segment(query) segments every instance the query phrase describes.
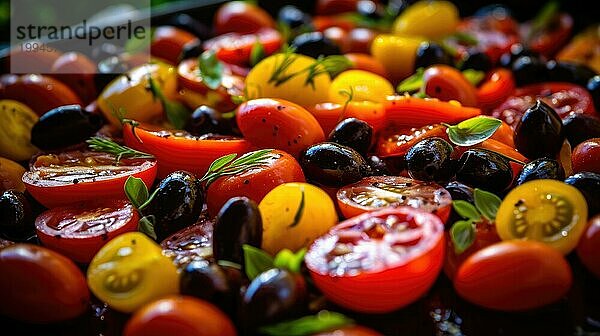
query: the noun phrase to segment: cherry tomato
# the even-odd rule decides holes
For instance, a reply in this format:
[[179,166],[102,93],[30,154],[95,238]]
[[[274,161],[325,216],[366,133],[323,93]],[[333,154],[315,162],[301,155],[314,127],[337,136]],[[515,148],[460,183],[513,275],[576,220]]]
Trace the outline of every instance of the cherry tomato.
[[424,139],[432,137],[439,137],[448,141],[448,136],[446,131],[446,127],[440,124],[433,124],[422,127],[404,128],[394,132],[391,135],[383,134],[379,139],[377,147],[377,155],[382,158],[389,157],[402,157],[418,142]]
[[359,325],[354,325],[356,326],[345,327],[337,329],[331,331],[323,332],[313,335],[314,336],[383,336],[383,335],[373,330]]
[[154,155],[158,162],[158,176],[162,178],[172,172],[179,170],[186,170],[198,176],[203,176],[212,162],[218,158],[231,153],[243,154],[251,150],[252,146],[247,140],[233,137],[206,136],[200,137],[193,136],[184,131],[170,131],[144,124],[135,127],[130,124],[125,124],[123,128],[123,138],[126,146]]
[[383,103],[388,95],[394,95],[394,89],[388,80],[380,76],[370,72],[362,70],[347,70],[338,75],[332,82],[329,91],[329,101],[342,104],[349,100],[360,101],[369,101]]
[[43,245],[64,255],[79,263],[89,263],[102,246],[111,239],[124,232],[132,232],[137,230],[139,216],[131,204],[124,200],[100,200],[49,209],[38,216],[35,222],[38,237]]
[[518,239],[539,241],[548,245],[566,255],[576,247],[579,239],[585,230],[588,212],[585,198],[577,189],[561,181],[541,179],[527,182],[511,190],[501,203],[496,218],[496,225],[499,236],[504,240]]
[[419,181],[404,177],[382,176],[364,178],[359,182],[340,188],[337,194],[337,201],[342,213],[346,218],[350,218],[366,212],[373,211],[388,207],[397,207],[408,206],[432,213],[436,215],[444,222],[447,220],[450,214],[452,200],[449,192],[435,183]]
[[11,160],[4,158],[0,157],[0,193],[9,190],[16,190],[20,192],[25,192],[25,186],[22,181],[22,177],[26,170],[26,169],[17,163]]
[[193,261],[206,260],[212,257],[213,253],[212,240],[214,223],[214,219],[210,219],[203,215],[196,224],[187,227],[177,232],[166,238],[160,243],[163,250],[163,255],[173,259],[174,264],[180,269]]
[[361,70],[370,72],[385,78],[387,79],[388,75],[382,64],[376,59],[370,55],[365,53],[347,53],[343,55],[352,63],[351,69]]
[[593,138],[585,141],[576,146],[572,153],[573,171],[575,173],[586,171],[591,172],[600,173],[600,138]]
[[174,65],[180,61],[182,52],[186,44],[200,41],[194,35],[186,31],[173,26],[159,26],[154,30],[150,47],[151,55]]
[[317,104],[310,108],[310,111],[322,127],[325,134],[330,134],[338,123],[347,118],[356,118],[366,122],[373,127],[374,133],[377,133],[383,126],[385,122],[385,113],[383,104],[369,101],[351,101],[347,104],[325,103]]
[[97,94],[96,86],[94,80],[94,76],[97,71],[97,66],[93,61],[83,54],[76,52],[69,52],[60,56],[54,63],[51,69],[52,77],[54,77],[65,84],[74,91],[84,104],[88,104],[96,98]]
[[18,48],[11,48],[8,56],[7,63],[6,72],[18,73],[24,71],[11,71],[10,67],[16,70],[26,70],[27,73],[37,74],[48,73],[54,63],[63,54],[57,49],[47,49],[43,52],[33,52]]
[[[411,36],[400,36],[388,34],[379,34],[373,41],[371,45],[371,55],[383,65],[393,84],[396,83],[409,76],[414,73],[414,65],[416,56],[416,52],[421,42],[427,40],[423,37]],[[402,61],[398,61],[400,58]]]
[[23,161],[27,160],[39,150],[31,143],[31,132],[34,125],[39,119],[38,115],[29,107],[18,101],[6,99],[7,100],[0,100],[0,115],[2,119],[2,123],[0,123],[0,155],[12,160],[19,161]]
[[233,1],[223,4],[217,11],[214,18],[214,25],[217,35],[233,32],[243,34],[252,34],[265,27],[271,28],[275,28],[275,22],[271,16],[264,10],[255,4],[244,1]]
[[444,235],[444,226],[439,218],[429,213],[409,207],[383,209],[363,214],[340,223],[313,243],[306,254],[305,261],[315,285],[325,294],[326,298],[343,307],[354,311],[372,313],[386,313],[405,306],[415,301],[428,291],[437,277],[442,267],[445,242]]
[[[568,40],[573,29],[573,19],[569,13],[559,13],[542,29],[533,33],[527,37],[527,44],[530,49],[535,52],[548,57],[552,56],[564,46]],[[530,26],[524,25],[528,28],[526,31],[530,32],[531,28]]]
[[356,53],[369,54],[371,49],[371,45],[373,41],[377,35],[376,31],[372,29],[362,27],[354,28],[348,32],[347,48],[344,52],[351,53]]
[[304,108],[294,103],[281,99],[262,98],[246,101],[239,106],[236,115],[237,124],[242,134],[253,144],[261,148],[273,148],[286,151],[295,157],[299,156],[300,152],[309,146],[325,140],[325,136],[322,129],[316,119]]
[[218,59],[224,62],[241,66],[248,66],[250,61],[250,57],[253,46],[258,42],[263,46],[265,55],[271,55],[281,48],[283,42],[281,34],[276,30],[272,28],[262,28],[256,32],[249,34],[229,33],[215,37],[204,42],[204,49],[215,50]]
[[[315,31],[323,32],[328,29],[334,27],[338,27],[347,32],[357,27],[356,21],[349,17],[345,15],[317,15],[313,17],[312,21]],[[347,1],[343,0],[341,1]],[[352,0],[350,1],[356,1]]]
[[141,232],[128,232],[117,236],[102,247],[90,262],[87,272],[87,283],[94,295],[114,309],[121,312],[130,313],[150,302],[166,295],[177,294],[179,290],[179,277],[176,267],[169,258],[163,255],[161,247]]
[[68,320],[81,315],[89,309],[90,296],[83,274],[71,260],[55,252],[43,247],[29,244],[17,244],[0,249],[0,297],[0,314],[23,321],[37,323],[48,323]]
[[450,34],[454,32],[460,20],[458,9],[452,2],[442,0],[434,1],[427,1],[423,0],[414,3],[405,9],[396,19],[393,25],[393,32],[398,35],[419,35],[434,39]]
[[117,164],[115,155],[105,153],[88,151],[71,151],[55,154],[49,154],[38,156],[32,164],[29,171],[24,174],[22,178],[28,192],[39,202],[48,208],[71,204],[80,201],[99,199],[125,199],[125,194],[123,188],[124,183],[129,176],[134,176],[140,178],[150,187],[153,183],[157,172],[156,161],[139,159],[121,159]]
[[526,85],[515,90],[514,94],[509,97],[498,107],[492,111],[491,115],[504,121],[514,128],[518,123],[525,111],[527,109],[535,104],[536,99],[540,99],[550,106],[563,118],[576,113],[580,113],[594,115],[595,111],[593,101],[588,91],[584,88],[574,84],[558,82],[547,82],[536,84]]
[[437,98],[443,101],[455,100],[459,102],[464,106],[470,106],[472,107],[477,105],[477,93],[475,88],[464,76],[460,71],[453,67],[443,64],[430,66],[423,72],[423,83],[422,90],[429,96],[433,98]]
[[228,317],[220,310],[215,306],[208,302],[193,297],[183,296],[169,296],[149,303],[136,312],[127,323],[124,330],[124,336],[161,336],[171,334],[195,336],[233,336],[237,335],[234,325]]
[[283,151],[277,150],[272,150],[272,160],[267,164],[233,175],[225,176],[218,179],[211,183],[207,191],[207,209],[209,213],[214,216],[218,213],[221,208],[230,198],[240,196],[246,196],[258,204],[264,197],[267,193],[280,184],[290,182],[305,182],[304,174],[298,162],[294,157]]
[[478,107],[480,107],[484,113],[491,113],[492,110],[506,100],[511,95],[515,89],[516,85],[513,74],[510,70],[502,68],[497,68],[488,73],[485,80],[481,83],[477,89],[477,95]]
[[577,253],[581,261],[589,271],[593,273],[598,278],[600,278],[600,214],[590,219],[586,230],[582,236],[577,248]]
[[559,252],[545,244],[531,241],[520,241],[514,240],[493,244],[476,252],[464,261],[458,270],[454,279],[454,286],[458,294],[465,299],[473,303],[487,308],[505,311],[521,311],[540,307],[557,301],[567,293],[572,283],[572,273],[568,263]]
[[313,185],[305,183],[284,183],[271,190],[262,200],[259,204],[259,208],[262,218],[263,228],[262,249],[274,255],[281,250],[286,248],[295,251],[308,246],[313,240],[327,232],[331,227],[337,223],[337,216],[333,202],[323,190]]
[[357,4],[358,0],[316,0],[316,15],[330,15],[356,11]]

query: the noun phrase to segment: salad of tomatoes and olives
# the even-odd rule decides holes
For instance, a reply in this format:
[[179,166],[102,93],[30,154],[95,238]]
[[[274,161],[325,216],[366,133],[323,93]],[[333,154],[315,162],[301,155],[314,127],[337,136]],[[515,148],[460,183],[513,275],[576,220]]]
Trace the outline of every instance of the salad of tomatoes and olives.
[[[288,4],[272,14],[250,1],[223,2],[217,9],[211,26],[185,13],[154,29],[148,62],[134,49],[111,48],[88,54],[56,51],[39,57],[36,62],[52,64],[57,73],[3,74],[0,78],[0,322],[33,331],[74,329],[77,335],[401,335],[493,335],[497,334],[596,335],[600,327],[600,207],[600,34],[598,24],[577,31],[574,17],[555,0],[540,6],[538,14],[524,21],[503,5],[488,6],[466,16],[452,1],[317,0],[310,12]],[[498,316],[503,323],[483,333],[478,325]],[[59,69],[91,69],[94,74],[62,76]],[[545,316],[544,331],[526,326],[537,316]]]

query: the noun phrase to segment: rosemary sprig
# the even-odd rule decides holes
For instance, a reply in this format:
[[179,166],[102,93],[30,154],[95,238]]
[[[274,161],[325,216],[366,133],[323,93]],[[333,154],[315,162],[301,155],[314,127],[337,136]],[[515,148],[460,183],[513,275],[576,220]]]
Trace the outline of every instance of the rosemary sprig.
[[228,176],[238,174],[259,166],[266,165],[272,160],[276,158],[276,154],[273,153],[273,149],[263,149],[244,154],[235,160],[237,154],[233,153],[219,158],[213,161],[205,175],[201,178],[201,182],[206,182],[206,188],[217,179],[223,176]]
[[349,86],[349,90],[341,90],[338,92],[339,94],[347,97],[346,101],[344,103],[343,108],[338,118],[338,123],[342,121],[343,120],[346,113],[347,108],[348,104],[352,101],[354,95],[354,91],[352,86]]
[[124,146],[118,144],[112,140],[107,138],[95,136],[87,140],[86,143],[88,144],[89,148],[95,151],[103,152],[115,155],[117,164],[124,157],[132,159],[152,159],[155,157],[150,154],[135,150],[131,148]]

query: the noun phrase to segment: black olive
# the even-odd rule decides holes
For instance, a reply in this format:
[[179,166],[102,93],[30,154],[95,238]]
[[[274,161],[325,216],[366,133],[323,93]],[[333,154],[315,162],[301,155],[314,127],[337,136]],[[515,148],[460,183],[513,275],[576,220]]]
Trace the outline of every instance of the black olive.
[[231,267],[222,267],[216,264],[203,260],[196,260],[187,264],[183,269],[180,276],[180,294],[193,296],[210,302],[216,305],[227,313],[234,314],[237,298],[241,283],[241,272]]
[[51,110],[42,115],[38,121],[33,127],[31,133],[31,143],[41,149],[46,150],[50,150],[62,148],[80,143],[84,141],[97,132],[101,127],[103,123],[103,119],[100,115],[91,113],[81,108],[81,105],[65,105]]
[[128,65],[122,60],[117,56],[110,56],[98,62],[97,69],[98,70],[94,77],[94,83],[98,91],[101,92],[104,88],[121,74],[125,73],[130,70],[130,66]]
[[462,183],[457,181],[452,181],[448,183],[443,187],[451,194],[452,200],[462,200],[466,201],[470,203],[474,203],[474,190],[473,188]]
[[234,133],[232,129],[232,124],[229,120],[224,118],[220,112],[211,107],[204,105],[197,108],[192,114],[185,128],[189,132],[194,135],[200,136],[201,135],[212,133],[223,135],[231,135]]
[[479,50],[475,50],[467,53],[462,59],[460,63],[460,70],[472,69],[487,72],[492,69],[492,61],[486,53]]
[[202,43],[199,39],[195,39],[191,41],[190,41],[184,45],[180,55],[180,60],[183,60],[191,58],[197,58],[204,50]]
[[212,33],[210,27],[200,21],[185,13],[181,13],[171,18],[168,23],[172,26],[182,29],[190,33],[203,40],[208,39],[212,37]]
[[417,49],[416,54],[414,69],[422,68],[426,68],[432,65],[436,64],[440,64],[453,65],[452,57],[447,51],[438,44],[434,42],[427,41],[419,44]]
[[378,176],[391,175],[391,173],[385,161],[378,157],[378,156],[373,155],[368,157],[367,157],[366,161],[370,168],[371,168],[371,172],[372,176]]
[[92,50],[90,57],[92,60],[98,62],[106,59],[112,56],[117,56],[123,52],[123,48],[114,44],[105,42],[99,45],[95,45]]
[[424,181],[445,182],[449,180],[453,175],[455,165],[451,157],[454,148],[448,142],[441,138],[437,137],[432,137],[420,141],[411,147],[406,154],[407,169],[409,174],[412,178]]
[[600,174],[591,172],[580,172],[566,178],[565,183],[569,184],[577,188],[584,196],[586,200],[588,207],[588,218],[594,216],[600,212]]
[[302,277],[295,276],[286,270],[274,268],[260,274],[250,283],[242,297],[240,311],[243,330],[250,331],[254,330],[256,327],[276,321],[287,319],[297,315],[305,310],[306,300],[306,285]]
[[35,234],[34,220],[28,201],[22,193],[14,190],[6,190],[0,196],[0,237],[14,241],[26,241]]
[[542,101],[538,99],[534,105],[526,110],[515,129],[514,138],[516,149],[529,159],[533,159],[545,157],[554,158],[560,150],[564,141],[565,137],[562,127],[562,121],[554,109]]
[[561,82],[568,82],[585,87],[590,79],[596,75],[595,71],[583,64],[572,63],[560,61],[551,60],[546,63],[548,77],[548,81]]
[[499,154],[489,151],[478,149],[469,149],[461,155],[458,165],[458,169],[455,179],[470,186],[480,188],[487,191],[498,193],[509,187],[512,181],[512,171],[508,160]]
[[383,7],[376,2],[371,0],[359,0],[356,5],[356,12],[362,16],[371,19],[377,20],[382,18],[385,14]]
[[304,26],[307,27],[311,25],[312,20],[309,14],[305,13],[295,6],[291,5],[286,5],[279,10],[277,18],[278,18],[278,22],[282,22],[291,28],[294,29]]
[[225,260],[234,262],[243,265],[244,261],[242,246],[246,244],[260,248],[262,243],[262,237],[263,231],[261,215],[255,202],[245,197],[236,197],[230,199],[224,204],[216,218],[213,235],[213,255],[216,260]]
[[358,152],[351,148],[332,142],[325,142],[311,146],[301,153],[300,159],[300,163],[306,176],[310,180],[326,186],[342,186],[359,181],[361,178],[370,174],[370,169],[364,158]]
[[511,10],[504,5],[500,4],[491,4],[479,8],[473,15],[477,17],[483,17],[492,16],[497,18],[512,17],[513,15]]
[[193,224],[198,220],[203,204],[203,197],[200,181],[193,174],[183,171],[177,171],[172,173],[159,182],[155,196],[148,206],[148,215],[154,215],[156,223],[154,228],[159,241],[171,234]]
[[329,135],[328,141],[333,142],[352,148],[365,157],[372,143],[373,129],[367,122],[354,118],[347,118],[340,122],[336,126]]
[[512,69],[513,73],[517,86],[546,81],[548,72],[546,68],[545,63],[535,57],[527,56],[521,56],[516,59],[512,65]]
[[600,75],[597,75],[589,79],[588,84],[587,82],[586,87],[588,91],[591,95],[593,99],[596,111],[600,111]]
[[565,173],[563,168],[557,160],[546,158],[540,158],[527,163],[524,165],[516,180],[516,184],[519,185],[531,180],[542,179],[547,179],[564,180],[565,176]]
[[564,133],[572,148],[584,141],[592,138],[596,138],[600,137],[600,119],[594,116],[576,113],[578,114],[572,114],[562,120]]
[[296,53],[305,55],[310,57],[317,58],[321,56],[337,55],[341,54],[340,48],[330,39],[324,36],[324,34],[320,32],[309,32],[298,35],[293,41],[292,44],[296,49]]
[[539,58],[539,55],[537,53],[526,48],[522,44],[519,43],[511,45],[510,52],[502,54],[499,60],[500,66],[507,68],[511,68],[516,60],[517,59],[522,56],[527,56],[535,58]]

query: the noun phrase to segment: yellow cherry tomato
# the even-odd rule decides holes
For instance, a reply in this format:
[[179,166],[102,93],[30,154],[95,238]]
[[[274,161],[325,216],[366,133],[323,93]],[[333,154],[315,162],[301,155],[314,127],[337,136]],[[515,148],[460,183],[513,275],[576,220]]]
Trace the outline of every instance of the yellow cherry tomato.
[[106,303],[112,308],[121,312],[130,313],[147,303],[166,295],[179,293],[179,278],[176,267],[170,258],[163,255],[161,247],[145,235],[139,232],[130,232],[118,236],[106,244],[95,256],[89,265],[87,273],[87,280],[89,288],[98,298]]
[[417,48],[421,42],[425,41],[425,38],[413,36],[399,36],[388,34],[379,34],[373,41],[371,45],[371,53],[375,59],[379,61],[384,67],[393,82],[397,82],[413,74]]
[[[325,72],[321,72],[315,76],[312,76],[311,66],[314,68],[316,60],[310,57],[298,54],[290,53],[280,53],[266,58],[259,63],[250,71],[245,80],[247,95],[249,99],[264,98],[278,98],[290,101],[305,107],[313,106],[318,103],[326,102],[328,98],[328,92],[331,82],[329,74]],[[312,81],[308,81],[309,77],[312,77]],[[322,70],[319,66],[316,70]]]
[[417,35],[435,39],[454,32],[460,20],[459,13],[457,7],[449,1],[437,0],[433,1],[427,0],[422,0],[413,4],[404,10],[395,21],[393,25],[393,33],[401,35]]
[[326,233],[338,220],[334,204],[331,199],[325,191],[313,185],[305,183],[286,183],[280,185],[269,192],[259,204],[263,225],[263,233],[262,248],[273,255],[285,248],[295,251],[307,246],[316,238]]
[[0,192],[7,190],[16,190],[20,192],[25,192],[25,186],[22,181],[22,177],[26,170],[23,166],[11,160],[1,157],[0,158]]
[[348,100],[348,94],[352,95],[352,101],[362,101],[385,102],[386,96],[394,94],[394,89],[388,80],[376,74],[362,70],[350,70],[340,73],[333,81],[329,90],[329,101],[342,104]]
[[160,89],[167,99],[177,99],[177,82],[176,69],[172,66],[159,62],[149,64],[145,64],[133,69],[126,74],[118,77],[109,83],[97,99],[97,103],[104,116],[113,124],[120,127],[119,117],[130,119],[143,122],[153,122],[159,120],[163,117],[163,108],[161,102],[149,89],[149,82],[148,77],[151,76],[154,82]]
[[34,125],[39,119],[37,115],[31,108],[17,101],[5,99],[7,100],[0,100],[0,155],[15,161],[28,160],[39,150],[31,144],[31,131]]
[[496,216],[496,226],[499,236],[504,240],[518,239],[523,240],[533,240],[545,243],[566,255],[576,247],[581,236],[586,227],[587,215],[587,206],[585,198],[576,188],[561,181],[545,179],[540,179],[527,182],[511,190],[501,203]]

